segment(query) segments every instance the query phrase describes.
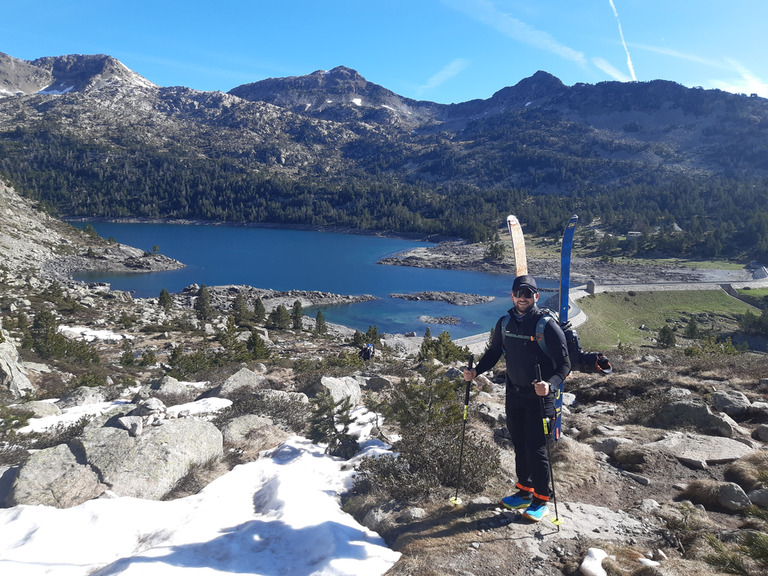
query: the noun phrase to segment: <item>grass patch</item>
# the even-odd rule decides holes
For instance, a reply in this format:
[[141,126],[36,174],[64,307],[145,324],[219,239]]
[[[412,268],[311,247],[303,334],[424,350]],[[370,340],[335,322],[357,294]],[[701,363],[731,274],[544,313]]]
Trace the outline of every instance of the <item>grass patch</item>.
[[669,326],[681,334],[691,317],[695,316],[702,332],[711,331],[715,334],[729,333],[737,329],[737,316],[749,310],[759,314],[757,309],[728,295],[720,290],[686,290],[682,291],[637,291],[603,293],[583,298],[578,301],[578,306],[582,308],[589,318],[588,322],[577,329],[584,349],[606,350],[614,348],[619,344],[632,346],[649,345],[663,326]]
[[768,288],[751,288],[747,289],[741,289],[737,290],[737,292],[744,295],[751,296],[758,298],[763,298],[768,296]]

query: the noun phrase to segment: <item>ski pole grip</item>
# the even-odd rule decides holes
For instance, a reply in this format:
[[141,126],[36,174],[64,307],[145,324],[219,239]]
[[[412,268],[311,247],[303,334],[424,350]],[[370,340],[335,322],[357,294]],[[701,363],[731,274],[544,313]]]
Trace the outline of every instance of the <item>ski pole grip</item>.
[[537,381],[541,381],[541,369],[539,363],[535,364],[535,373],[536,379]]

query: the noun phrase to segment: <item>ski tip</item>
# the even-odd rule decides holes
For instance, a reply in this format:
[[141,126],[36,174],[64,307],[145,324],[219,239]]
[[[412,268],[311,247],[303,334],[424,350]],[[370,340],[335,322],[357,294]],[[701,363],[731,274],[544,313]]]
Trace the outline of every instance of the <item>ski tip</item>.
[[507,221],[508,223],[513,222],[517,222],[517,220],[516,216],[512,215],[508,215],[507,217]]

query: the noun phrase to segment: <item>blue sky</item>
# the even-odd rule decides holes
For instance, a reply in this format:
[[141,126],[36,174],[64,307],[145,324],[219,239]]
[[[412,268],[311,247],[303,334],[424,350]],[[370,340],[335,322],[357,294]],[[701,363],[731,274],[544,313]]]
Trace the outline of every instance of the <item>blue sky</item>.
[[272,77],[298,76],[343,65],[357,70],[364,78],[409,98],[449,103],[489,97],[500,88],[513,85],[540,70],[550,72],[567,84],[659,79],[768,97],[768,34],[763,30],[768,19],[768,0],[226,0],[208,1],[189,0],[0,0],[3,17],[0,51],[25,60],[67,54],[109,54],[157,85],[227,91],[236,86]]

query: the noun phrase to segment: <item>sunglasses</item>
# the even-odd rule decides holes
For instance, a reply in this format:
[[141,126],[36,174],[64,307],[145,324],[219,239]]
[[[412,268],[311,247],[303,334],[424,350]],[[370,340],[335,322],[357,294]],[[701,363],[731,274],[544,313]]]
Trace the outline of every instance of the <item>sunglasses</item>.
[[519,290],[513,292],[513,296],[517,297],[518,298],[533,298],[536,293],[532,290],[527,288]]

